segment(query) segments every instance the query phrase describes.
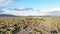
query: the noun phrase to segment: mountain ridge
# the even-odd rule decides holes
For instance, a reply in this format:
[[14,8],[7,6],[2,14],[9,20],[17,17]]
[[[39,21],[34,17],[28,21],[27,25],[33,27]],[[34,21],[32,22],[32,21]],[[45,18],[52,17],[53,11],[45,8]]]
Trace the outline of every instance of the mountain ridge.
[[14,17],[16,15],[6,14],[0,14],[0,17],[6,17],[10,16]]

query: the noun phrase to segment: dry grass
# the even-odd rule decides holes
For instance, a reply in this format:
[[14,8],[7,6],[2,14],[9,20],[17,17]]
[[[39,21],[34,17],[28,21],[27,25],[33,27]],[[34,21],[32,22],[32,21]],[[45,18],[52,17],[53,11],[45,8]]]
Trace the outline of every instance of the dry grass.
[[[26,32],[27,34],[60,34],[59,32],[60,32],[60,17],[37,17],[37,18],[34,18],[34,17],[0,17],[0,34],[15,34],[16,33],[16,34],[22,34],[23,33],[25,34]],[[19,32],[17,33],[17,32]],[[21,32],[21,33],[20,32]],[[25,33],[24,33],[25,32]]]

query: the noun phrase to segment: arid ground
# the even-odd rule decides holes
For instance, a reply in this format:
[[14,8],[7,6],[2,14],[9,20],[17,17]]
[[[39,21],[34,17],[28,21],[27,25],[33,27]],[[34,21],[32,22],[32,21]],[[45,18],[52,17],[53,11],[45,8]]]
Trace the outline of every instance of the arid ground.
[[0,17],[0,34],[60,34],[60,17]]

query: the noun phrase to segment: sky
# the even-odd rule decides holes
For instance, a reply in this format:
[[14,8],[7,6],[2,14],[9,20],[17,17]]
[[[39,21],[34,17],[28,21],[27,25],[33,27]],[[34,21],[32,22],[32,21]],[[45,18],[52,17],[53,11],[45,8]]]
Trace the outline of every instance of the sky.
[[60,7],[60,0],[23,0],[16,2],[11,2],[13,3],[8,6],[10,8],[20,8],[18,7],[23,8],[31,8],[44,10],[45,9],[49,9],[60,8],[59,5]]
[[0,0],[0,14],[10,14],[22,16],[28,16],[29,15],[34,16],[32,15],[37,16],[45,16],[46,15],[51,16],[49,15],[54,16],[60,16],[60,0]]

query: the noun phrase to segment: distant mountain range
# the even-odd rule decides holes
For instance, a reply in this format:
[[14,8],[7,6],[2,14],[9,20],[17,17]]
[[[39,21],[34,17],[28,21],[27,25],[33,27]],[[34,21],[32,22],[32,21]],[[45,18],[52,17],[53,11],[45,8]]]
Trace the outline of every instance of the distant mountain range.
[[15,15],[5,14],[0,14],[0,17],[15,17]]

